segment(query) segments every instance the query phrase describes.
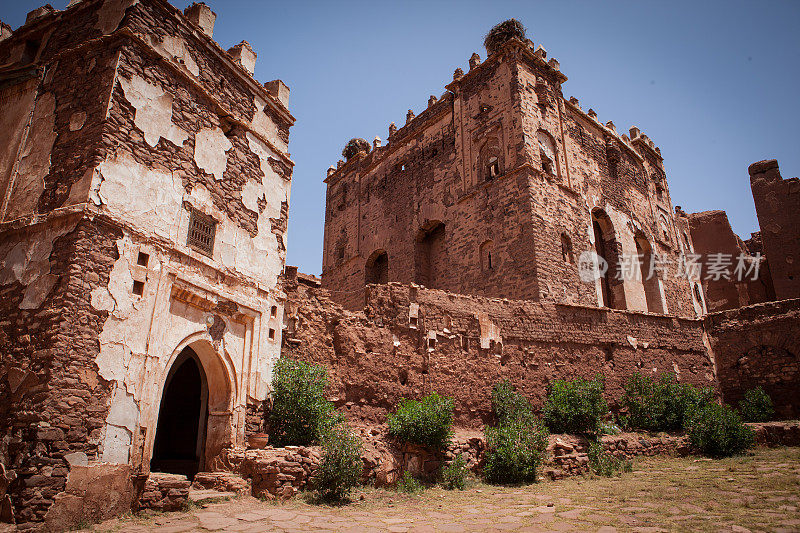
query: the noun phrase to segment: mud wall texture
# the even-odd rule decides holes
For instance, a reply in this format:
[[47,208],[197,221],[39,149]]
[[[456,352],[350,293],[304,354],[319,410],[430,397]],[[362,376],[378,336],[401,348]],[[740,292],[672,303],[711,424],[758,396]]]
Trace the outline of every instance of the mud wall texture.
[[716,279],[705,271],[701,272],[703,293],[705,297],[705,304],[708,312],[724,311],[762,302],[776,300],[767,259],[761,250],[751,250],[732,230],[727,215],[724,211],[715,210],[690,214],[688,218],[696,254],[702,254],[704,262],[711,254],[724,254],[730,257],[733,262],[729,271],[733,272],[739,256],[749,256],[757,252],[761,254],[758,276],[754,281],[752,275],[744,276],[740,280],[734,275],[727,279],[723,277]]
[[[287,108],[288,89],[278,79],[263,85],[252,78],[256,55],[245,41],[226,52],[212,39],[214,14],[198,3],[181,13],[164,0],[83,0],[60,12],[47,6],[31,13],[26,23],[0,42],[0,320],[0,393],[11,400],[0,405],[0,461],[14,481],[0,500],[4,518],[7,506],[18,523],[54,520],[69,528],[79,491],[69,489],[71,468],[81,465],[80,484],[96,472],[99,479],[149,470],[161,403],[173,363],[188,349],[201,369],[203,402],[199,419],[199,466],[225,446],[244,443],[247,412],[265,400],[273,361],[279,356],[283,299],[277,278],[283,269],[292,166],[286,147],[293,118]],[[206,241],[191,239],[200,220]]]
[[288,292],[284,355],[325,365],[331,376],[330,394],[335,403],[353,416],[371,422],[384,422],[387,412],[393,409],[402,397],[418,398],[433,391],[454,397],[456,424],[467,427],[479,427],[491,421],[490,391],[495,383],[508,378],[539,408],[543,403],[549,383],[558,378],[591,377],[599,373],[605,377],[607,396],[612,405],[621,397],[624,381],[634,372],[649,374],[674,371],[681,381],[703,386],[717,386],[714,368],[703,343],[702,323],[698,320],[600,309],[583,306],[466,296],[392,283],[367,286],[367,305],[362,313],[349,313],[333,303],[325,290],[287,282]]
[[[525,43],[514,41],[482,63],[474,54],[467,75],[458,70],[441,98],[430,97],[427,108],[417,116],[410,110],[404,127],[392,127],[385,147],[377,138],[372,150],[362,151],[328,170],[322,282],[334,299],[352,310],[364,307],[364,283],[394,281],[467,294],[618,308],[693,317],[703,313],[702,303],[694,300],[691,283],[659,272],[649,284],[640,279],[617,280],[614,276],[623,255],[658,253],[675,263],[679,253],[692,247],[686,219],[674,215],[659,150],[636,127],[630,136],[618,134],[612,122],[600,123],[594,111],[583,112],[576,99],[565,100],[560,85],[567,79],[558,69],[558,64]],[[604,255],[610,262],[609,296],[603,297],[601,280],[581,282],[578,267],[581,252],[596,249],[593,217],[601,223]]]
[[720,388],[725,402],[735,405],[746,391],[757,386],[762,386],[774,402],[777,415],[784,419],[796,418],[800,415],[800,298],[754,305],[723,312],[709,314],[704,321],[716,362]]
[[760,228],[761,243],[763,247],[763,254],[768,258],[775,296],[778,300],[800,297],[800,218],[797,214],[800,210],[800,179],[796,178],[782,179],[777,160],[767,160],[752,164],[749,169],[751,187]]

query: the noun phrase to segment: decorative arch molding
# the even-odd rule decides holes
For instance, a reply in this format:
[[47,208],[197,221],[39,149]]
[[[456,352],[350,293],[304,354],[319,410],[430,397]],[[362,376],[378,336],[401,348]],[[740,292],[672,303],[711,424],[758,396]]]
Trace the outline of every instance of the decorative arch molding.
[[201,470],[226,446],[235,442],[234,415],[235,402],[239,395],[240,385],[234,363],[228,354],[215,348],[211,336],[205,331],[198,331],[187,336],[179,343],[163,364],[159,363],[157,387],[149,416],[142,457],[142,466],[148,468],[152,457],[161,405],[170,375],[184,350],[188,348],[193,351],[204,375],[208,392],[207,405],[207,420],[205,424],[205,438],[204,451],[200,461]]

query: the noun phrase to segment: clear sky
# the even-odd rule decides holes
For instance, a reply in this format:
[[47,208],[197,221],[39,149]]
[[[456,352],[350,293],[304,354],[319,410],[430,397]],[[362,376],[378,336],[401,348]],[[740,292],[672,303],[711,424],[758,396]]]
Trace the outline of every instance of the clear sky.
[[[218,14],[214,37],[225,48],[247,39],[259,56],[255,76],[262,82],[281,77],[291,88],[290,109],[298,121],[291,131],[289,147],[295,166],[290,210],[287,263],[299,266],[302,272],[320,274],[321,265],[326,169],[340,158],[343,146],[351,137],[386,138],[390,121],[403,125],[407,109],[422,112],[430,95],[441,95],[456,66],[468,70],[467,60],[473,51],[486,56],[481,40],[493,24],[512,16],[524,22],[530,39],[558,60],[569,79],[563,86],[565,97],[576,96],[584,109],[593,108],[602,122],[612,120],[621,133],[636,125],[662,149],[673,202],[688,212],[725,209],[736,232],[745,239],[758,228],[746,169],[752,161],[777,158],[784,178],[800,174],[800,1],[567,1],[458,1],[278,2],[235,0],[205,0]],[[26,12],[40,6],[45,0],[0,0],[0,18],[15,28],[23,23]],[[171,0],[181,10],[191,1]],[[66,0],[50,1],[57,8],[65,8]]]

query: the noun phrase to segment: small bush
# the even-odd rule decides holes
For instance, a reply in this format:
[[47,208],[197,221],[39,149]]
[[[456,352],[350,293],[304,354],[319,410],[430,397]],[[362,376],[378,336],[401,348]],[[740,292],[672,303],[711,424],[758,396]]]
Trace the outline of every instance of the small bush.
[[690,442],[704,453],[713,457],[723,457],[738,454],[754,445],[754,435],[751,429],[743,424],[739,415],[727,405],[720,405],[714,402],[709,402],[694,412],[688,424],[688,431]]
[[744,397],[739,403],[739,411],[744,421],[751,422],[766,422],[772,420],[774,413],[774,407],[771,399],[761,386],[745,391]]
[[452,435],[453,400],[433,392],[419,401],[407,399],[402,399],[395,413],[389,415],[388,422],[390,433],[401,440],[428,447],[432,450],[440,450],[444,448]]
[[441,470],[440,481],[441,486],[447,490],[452,490],[456,489],[460,490],[464,490],[466,486],[466,479],[468,471],[465,461],[461,455],[458,456]]
[[326,431],[341,419],[336,414],[332,403],[325,399],[324,390],[327,383],[327,374],[324,367],[281,357],[276,363],[272,382],[273,392],[272,408],[269,415],[270,435],[270,443],[275,446],[298,445],[303,446],[318,442]]
[[323,500],[342,500],[349,494],[353,487],[358,485],[362,472],[362,446],[359,439],[345,423],[339,423],[326,432],[322,440],[323,456],[313,478],[313,486]]
[[406,471],[397,483],[396,488],[399,492],[410,493],[416,493],[421,492],[424,488],[421,482],[410,473],[411,472]]
[[592,440],[589,445],[588,456],[590,469],[597,475],[608,477],[624,472],[628,472],[632,471],[632,462],[618,459],[608,452],[604,448],[599,440]]
[[499,423],[502,424],[512,421],[518,420],[523,421],[530,421],[535,418],[531,404],[527,398],[515,391],[509,380],[505,380],[493,386],[492,395],[492,404]]
[[601,418],[608,413],[608,406],[602,395],[604,388],[603,377],[599,375],[591,380],[579,378],[572,381],[558,380],[552,383],[543,410],[544,422],[552,433],[584,433],[597,431]]
[[656,380],[651,377],[635,373],[629,379],[625,385],[625,392],[621,403],[628,409],[627,423],[631,428],[655,431],[670,431],[684,428],[695,409],[713,399],[713,391],[709,389],[699,389],[691,385],[678,383],[673,373],[664,373]]
[[510,484],[536,481],[536,471],[541,462],[548,443],[548,431],[539,423],[534,424],[520,420],[512,420],[486,429],[486,439],[487,445],[486,458],[483,471],[485,479],[491,483],[506,483]]

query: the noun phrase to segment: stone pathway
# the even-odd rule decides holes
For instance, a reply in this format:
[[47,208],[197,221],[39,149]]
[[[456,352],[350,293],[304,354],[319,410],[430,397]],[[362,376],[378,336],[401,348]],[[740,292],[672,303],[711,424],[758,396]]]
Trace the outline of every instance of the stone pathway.
[[431,488],[419,494],[409,495],[388,490],[366,489],[354,493],[354,502],[339,507],[314,505],[300,498],[284,503],[267,503],[248,496],[205,505],[182,513],[168,513],[114,520],[95,526],[93,531],[150,532],[177,533],[186,531],[285,532],[325,531],[346,532],[420,532],[513,531],[522,532],[545,531],[672,531],[676,530],[749,531],[800,531],[800,448],[758,449],[755,455],[716,461],[694,458],[650,458],[636,463],[634,472],[614,478],[578,478],[519,487],[494,487],[475,482],[463,492]]

